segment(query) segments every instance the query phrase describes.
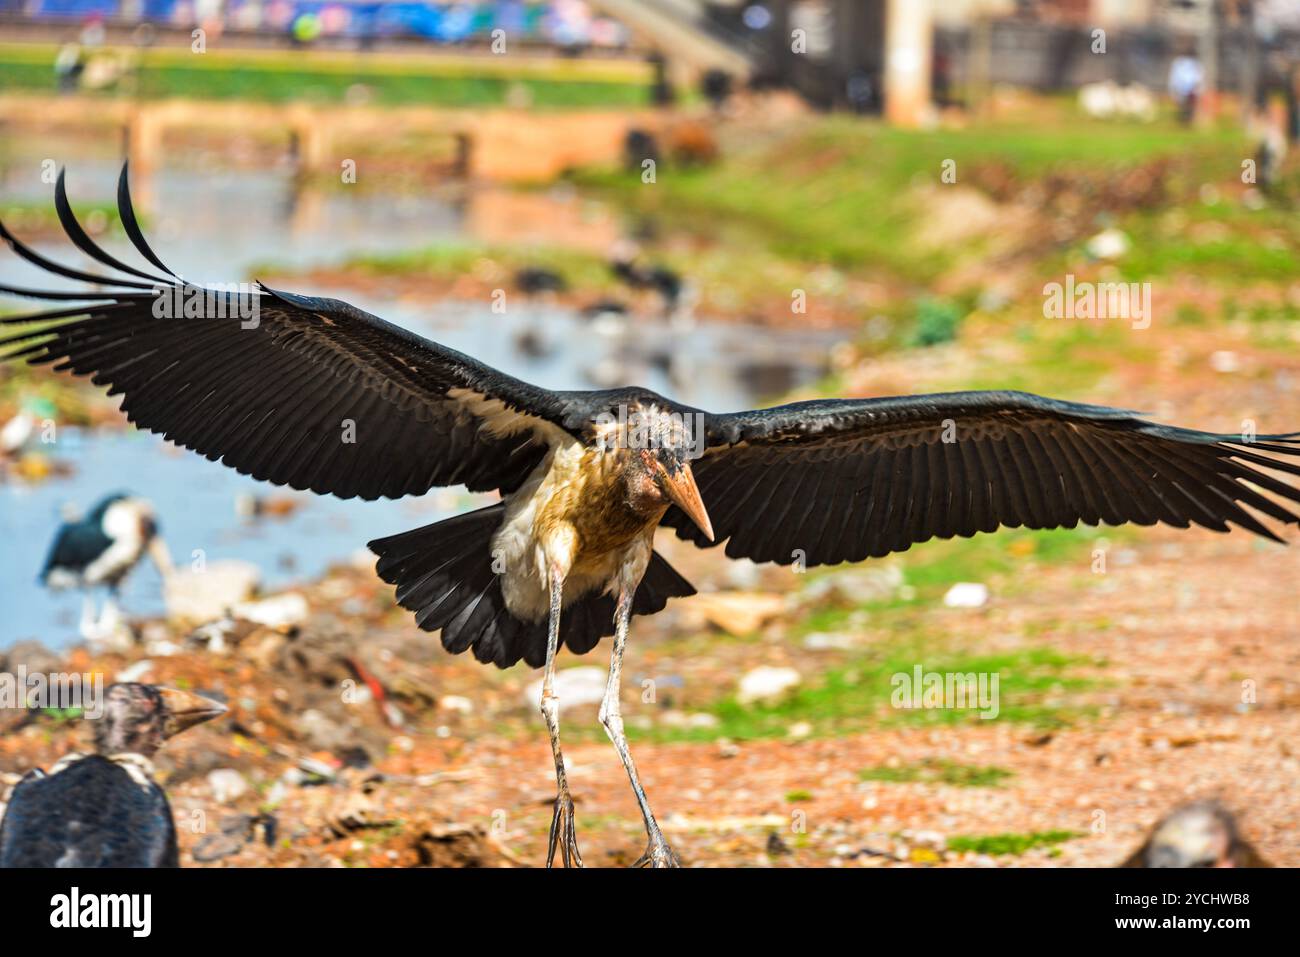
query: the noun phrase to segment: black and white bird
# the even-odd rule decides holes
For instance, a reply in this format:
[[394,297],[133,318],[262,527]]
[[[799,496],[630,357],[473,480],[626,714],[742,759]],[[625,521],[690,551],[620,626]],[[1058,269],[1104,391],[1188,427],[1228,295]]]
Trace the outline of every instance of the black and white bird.
[[[84,593],[81,636],[90,642],[108,638],[122,621],[116,598],[123,581],[146,554],[152,559],[165,579],[171,573],[172,564],[152,506],[147,500],[116,492],[101,500],[82,518],[64,523],[57,531],[40,576],[41,583],[52,589],[82,589]],[[93,591],[97,586],[107,589],[104,607],[99,615],[95,615]]]
[[222,703],[188,692],[140,684],[115,684],[104,693],[103,712],[95,718],[93,755],[71,754],[60,760],[46,773],[35,769],[13,787],[0,826],[0,868],[30,867],[145,868],[180,866],[173,816],[166,794],[154,780],[152,758],[167,738],[227,712]]
[[[130,421],[258,479],[342,497],[401,497],[452,484],[502,494],[500,503],[425,527],[372,541],[379,573],[422,629],[440,631],[443,647],[505,668],[519,661],[544,668],[542,698],[558,783],[548,859],[581,864],[561,749],[553,676],[560,646],[582,655],[613,633],[611,667],[599,716],[628,773],[649,837],[641,863],[670,867],[676,860],[651,810],[628,749],[620,707],[621,668],[632,615],[654,613],[695,590],[653,548],[660,525],[702,548],[725,543],[728,556],[807,567],[883,556],[934,538],[966,537],[1008,526],[1040,529],[1106,523],[1198,525],[1226,533],[1231,523],[1278,541],[1267,520],[1300,525],[1297,436],[1217,434],[1151,423],[1134,412],[1001,391],[804,402],[730,414],[707,413],[640,388],[560,392],[529,384],[344,303],[268,289],[221,293],[187,285],[163,265],[139,231],[124,170],[119,186],[119,221],[151,272],[122,262],[96,246],[73,216],[60,176],[55,208],[74,245],[118,274],[94,276],[48,260],[0,230],[18,255],[48,270],[95,285],[80,292],[5,291],[57,303],[49,311],[0,321],[22,327],[0,340],[1,356],[87,375],[120,396]],[[172,316],[174,302],[198,292],[201,307]]]

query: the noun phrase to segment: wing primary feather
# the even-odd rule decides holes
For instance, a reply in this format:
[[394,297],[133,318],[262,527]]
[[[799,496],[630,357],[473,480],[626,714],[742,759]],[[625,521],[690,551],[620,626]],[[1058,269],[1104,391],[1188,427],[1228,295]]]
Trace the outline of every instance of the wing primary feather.
[[65,180],[66,169],[60,171],[55,188],[55,201],[56,213],[65,232],[74,245],[102,264],[147,280],[151,283],[166,286],[174,285],[170,280],[154,276],[123,263],[106,252],[93,242],[76,218],[67,197]]
[[30,263],[44,270],[70,279],[102,285],[139,289],[153,289],[152,285],[136,281],[117,278],[100,276],[80,271],[51,260],[28,247],[19,240],[0,221],[0,238],[7,242],[15,254]]
[[119,177],[117,197],[119,219],[128,237],[141,256],[168,275],[184,283],[184,280],[161,261],[148,244],[144,236],[135,213],[129,187],[129,160],[123,164]]

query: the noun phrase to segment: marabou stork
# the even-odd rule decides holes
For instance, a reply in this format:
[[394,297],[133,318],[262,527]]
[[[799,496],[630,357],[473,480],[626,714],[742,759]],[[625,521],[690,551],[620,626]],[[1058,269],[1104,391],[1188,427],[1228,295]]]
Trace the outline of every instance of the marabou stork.
[[1121,866],[1147,868],[1254,868],[1271,866],[1241,834],[1233,814],[1216,800],[1194,802],[1180,806],[1156,824],[1146,842]]
[[[82,519],[66,522],[58,528],[40,576],[41,583],[54,590],[78,588],[85,592],[81,625],[81,636],[89,641],[103,639],[112,633],[120,619],[116,598],[121,583],[147,553],[165,579],[173,569],[165,543],[158,533],[158,523],[152,506],[146,500],[116,492],[102,499]],[[96,619],[91,589],[106,586],[108,593],[102,613]]]
[[520,661],[544,668],[541,708],[549,730],[558,788],[547,859],[580,864],[561,748],[552,674],[561,645],[580,655],[613,633],[611,665],[600,717],[635,791],[650,841],[640,863],[666,867],[676,861],[651,811],[627,747],[619,703],[621,667],[631,615],[653,613],[695,590],[652,549],[660,525],[703,548],[725,542],[728,556],[811,566],[883,556],[926,540],[1019,526],[1038,528],[1130,522],[1228,530],[1230,522],[1277,541],[1261,518],[1299,525],[1300,488],[1269,473],[1300,476],[1300,438],[1215,434],[1151,423],[1132,412],[1011,392],[973,392],[888,398],[813,401],[730,414],[704,413],[641,388],[555,392],[533,386],[339,301],[255,287],[247,291],[213,293],[186,318],[167,318],[167,303],[196,290],[167,269],[145,242],[132,209],[125,169],[119,184],[119,221],[152,272],[122,262],[95,246],[71,213],[61,176],[54,196],[59,217],[74,245],[118,274],[91,275],[50,261],[1,231],[16,253],[32,263],[97,287],[78,292],[2,291],[60,302],[49,311],[0,321],[24,326],[1,340],[6,356],[87,376],[123,397],[122,408],[135,424],[256,478],[343,497],[397,497],[451,484],[501,492],[499,504],[373,542],[378,572],[424,630],[440,630],[444,648],[504,667]]
[[187,729],[225,713],[227,708],[219,702],[188,692],[140,684],[114,684],[104,693],[103,714],[94,721],[94,755],[71,754],[58,761],[48,773],[32,770],[13,788],[0,827],[0,867],[178,867],[179,863],[173,815],[165,793],[153,779],[152,758],[165,740]]

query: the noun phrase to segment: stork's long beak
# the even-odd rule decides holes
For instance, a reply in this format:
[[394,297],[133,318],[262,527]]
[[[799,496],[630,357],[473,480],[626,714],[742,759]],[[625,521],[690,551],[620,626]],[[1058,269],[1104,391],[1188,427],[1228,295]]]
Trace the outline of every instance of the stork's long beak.
[[164,728],[164,736],[169,738],[201,723],[225,714],[228,709],[220,702],[195,694],[180,690],[161,687],[157,689],[162,698],[167,713]]
[[676,505],[699,527],[710,541],[714,540],[713,529],[689,464],[684,463],[680,469],[674,472],[665,470],[661,473],[661,484],[667,497]]
[[165,582],[174,574],[175,568],[167,546],[160,535],[155,535],[150,541],[147,547],[147,553],[158,569],[161,576]]

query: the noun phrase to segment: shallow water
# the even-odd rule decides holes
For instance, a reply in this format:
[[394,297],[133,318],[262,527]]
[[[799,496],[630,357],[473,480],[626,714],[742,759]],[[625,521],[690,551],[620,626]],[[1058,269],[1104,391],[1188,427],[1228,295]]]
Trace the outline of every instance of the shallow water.
[[[0,647],[33,637],[55,647],[75,641],[81,604],[78,594],[49,594],[35,582],[64,507],[87,509],[105,494],[122,489],[153,501],[165,539],[179,565],[201,549],[206,560],[243,559],[259,565],[268,590],[310,578],[363,550],[366,540],[425,524],[492,499],[455,490],[436,490],[420,498],[378,502],[347,501],[272,488],[139,431],[86,433],[64,428],[54,445],[42,449],[73,467],[71,474],[34,485],[0,484]],[[624,329],[590,325],[568,309],[517,305],[507,316],[493,314],[485,304],[377,300],[344,289],[302,288],[303,292],[338,297],[541,386],[572,389],[641,384],[696,406],[721,411],[749,407],[814,379],[823,372],[831,336],[702,322],[675,331],[662,322],[639,322]],[[271,260],[293,267],[324,265],[364,252],[410,249],[463,234],[459,206],[442,200],[341,192],[316,197],[305,220],[287,172],[198,173],[164,170],[153,182],[156,212],[148,230],[152,245],[173,269],[189,278],[221,283],[245,278],[250,264]],[[105,201],[113,195],[117,168],[109,162],[78,162],[68,181],[74,200]],[[240,493],[298,495],[303,506],[288,518],[247,523],[236,515],[234,502]],[[130,616],[162,611],[159,574],[146,562],[126,581],[121,602]],[[25,201],[51,195],[34,165],[8,166],[0,175],[6,199]],[[61,285],[5,251],[0,257],[0,283],[55,288]],[[38,243],[40,252],[81,269],[94,266],[66,243]],[[129,263],[138,260],[121,240],[103,244]],[[3,308],[22,308],[22,301],[0,299]]]

